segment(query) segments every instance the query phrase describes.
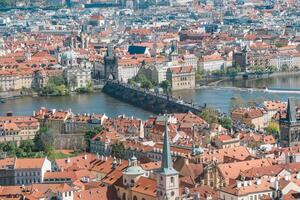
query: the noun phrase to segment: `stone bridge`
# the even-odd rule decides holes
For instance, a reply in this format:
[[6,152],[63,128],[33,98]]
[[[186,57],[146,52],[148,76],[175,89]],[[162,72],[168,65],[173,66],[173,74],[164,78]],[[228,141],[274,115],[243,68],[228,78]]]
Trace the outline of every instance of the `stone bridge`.
[[110,80],[106,82],[106,83],[102,90],[105,93],[117,99],[136,106],[154,113],[156,114],[171,113],[181,113],[190,111],[196,114],[200,113],[204,107],[178,99],[172,96],[161,94],[154,92],[138,87],[116,81]]

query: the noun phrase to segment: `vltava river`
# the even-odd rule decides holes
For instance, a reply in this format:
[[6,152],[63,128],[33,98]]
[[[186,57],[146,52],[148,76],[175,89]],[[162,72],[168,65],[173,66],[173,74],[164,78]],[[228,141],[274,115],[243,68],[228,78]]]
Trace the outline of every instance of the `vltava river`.
[[[8,102],[0,104],[0,114],[3,115],[10,110],[16,115],[29,115],[33,113],[31,112],[43,106],[44,107],[62,109],[71,109],[76,113],[104,113],[107,115],[112,117],[124,114],[130,117],[134,116],[145,120],[151,113],[123,102],[119,101],[100,92],[99,93],[78,95],[59,97],[25,97],[18,99],[6,101]],[[231,82],[230,81],[221,83],[220,86],[224,86],[228,88],[214,88],[208,87],[195,90],[187,90],[173,93],[176,96],[180,96],[186,100],[195,102],[200,105],[206,104],[216,108],[223,112],[228,112],[232,96],[233,97],[238,96],[247,101],[260,101],[268,99],[273,100],[277,99],[287,101],[287,97],[295,97],[300,99],[300,94],[267,93],[261,90],[254,90],[233,88],[230,86],[249,87],[266,87],[270,88],[274,87],[279,88],[300,88],[300,78],[299,74],[294,76],[286,77],[277,77],[268,79],[258,80],[239,81]]]

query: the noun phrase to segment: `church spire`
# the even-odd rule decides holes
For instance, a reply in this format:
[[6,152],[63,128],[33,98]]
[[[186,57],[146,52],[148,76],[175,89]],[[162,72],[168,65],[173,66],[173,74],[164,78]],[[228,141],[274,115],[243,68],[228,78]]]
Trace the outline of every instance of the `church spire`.
[[168,132],[168,120],[166,116],[165,123],[165,129],[163,145],[162,160],[161,169],[161,173],[166,174],[174,174],[178,173],[172,166],[172,162],[170,146]]
[[168,133],[168,122],[167,117],[166,115],[165,124],[165,131],[163,145],[162,161],[160,170],[158,170],[157,179],[157,199],[159,200],[163,200],[167,199],[170,200],[174,200],[178,198],[179,196],[179,173],[172,167],[172,163],[170,147]]
[[162,168],[167,168],[165,169],[172,168],[172,162],[170,148],[168,133],[168,120],[166,117],[165,124],[165,131],[164,136],[163,147],[162,164]]

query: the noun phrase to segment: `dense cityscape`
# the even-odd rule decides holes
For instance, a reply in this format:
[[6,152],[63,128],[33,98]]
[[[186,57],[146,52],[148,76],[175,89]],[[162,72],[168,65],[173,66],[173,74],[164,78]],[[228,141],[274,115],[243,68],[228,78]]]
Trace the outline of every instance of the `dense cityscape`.
[[300,200],[300,0],[0,0],[0,200],[7,200],[218,200]]

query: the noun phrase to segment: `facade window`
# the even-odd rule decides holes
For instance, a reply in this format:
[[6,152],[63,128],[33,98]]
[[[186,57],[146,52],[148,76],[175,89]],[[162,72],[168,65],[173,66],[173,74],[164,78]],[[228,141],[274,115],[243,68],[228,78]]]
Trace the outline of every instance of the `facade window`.
[[171,193],[171,196],[174,196],[175,194],[175,192],[173,190]]
[[174,177],[171,177],[170,181],[170,185],[173,186],[174,186],[175,182]]
[[134,195],[133,200],[137,200],[137,197],[135,196]]

